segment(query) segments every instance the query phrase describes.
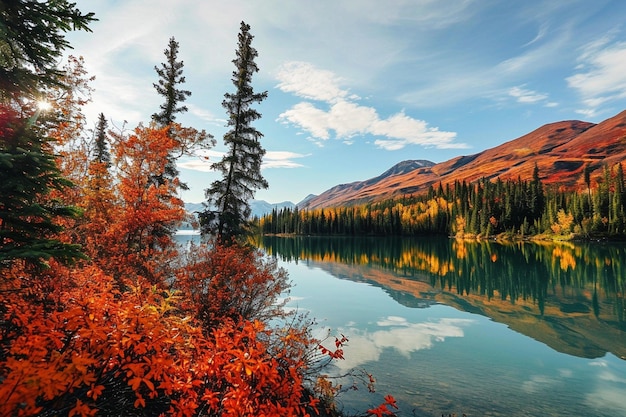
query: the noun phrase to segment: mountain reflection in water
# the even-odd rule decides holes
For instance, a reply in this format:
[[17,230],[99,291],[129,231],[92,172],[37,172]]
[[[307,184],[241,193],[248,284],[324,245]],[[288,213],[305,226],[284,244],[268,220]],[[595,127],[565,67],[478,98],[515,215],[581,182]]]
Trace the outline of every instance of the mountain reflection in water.
[[263,237],[257,244],[269,254],[290,262],[307,261],[339,278],[368,283],[382,288],[400,304],[413,308],[423,308],[439,302],[463,311],[486,316],[561,352],[585,358],[599,358],[610,352],[619,358],[626,359],[626,308],[624,297],[626,286],[626,245],[590,243],[579,244],[563,243],[507,243],[464,241],[436,238],[421,239],[322,237]]

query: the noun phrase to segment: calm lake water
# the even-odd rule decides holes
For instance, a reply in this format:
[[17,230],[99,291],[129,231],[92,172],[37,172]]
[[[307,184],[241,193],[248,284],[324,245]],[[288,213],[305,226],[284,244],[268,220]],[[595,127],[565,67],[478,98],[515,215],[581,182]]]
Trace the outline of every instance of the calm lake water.
[[450,414],[476,416],[626,416],[626,246],[613,244],[500,244],[492,242],[461,242],[447,239],[337,238],[264,238],[258,245],[286,268],[293,282],[290,306],[315,317],[321,327],[349,337],[344,360],[339,362],[335,372],[344,372],[352,368],[363,369],[375,375],[377,392],[370,395],[365,388],[341,396],[341,402],[346,411],[362,411],[381,402],[385,394],[395,395],[403,416],[446,416]]

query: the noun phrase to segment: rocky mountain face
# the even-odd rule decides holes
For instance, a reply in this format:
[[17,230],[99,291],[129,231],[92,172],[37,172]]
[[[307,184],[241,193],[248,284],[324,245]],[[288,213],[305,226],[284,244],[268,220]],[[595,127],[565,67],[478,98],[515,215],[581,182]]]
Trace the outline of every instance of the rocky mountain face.
[[446,185],[459,181],[473,182],[482,178],[493,179],[531,179],[536,164],[542,181],[546,185],[554,184],[567,189],[585,186],[583,172],[585,166],[590,165],[592,182],[602,175],[604,165],[610,166],[626,160],[626,110],[617,115],[598,124],[574,120],[557,122],[545,125],[523,136],[498,146],[472,155],[460,156],[438,164],[427,161],[403,161],[377,177],[368,180],[338,185],[317,196],[309,198],[297,205],[301,208],[315,208],[358,204],[407,195],[425,193],[430,186]]

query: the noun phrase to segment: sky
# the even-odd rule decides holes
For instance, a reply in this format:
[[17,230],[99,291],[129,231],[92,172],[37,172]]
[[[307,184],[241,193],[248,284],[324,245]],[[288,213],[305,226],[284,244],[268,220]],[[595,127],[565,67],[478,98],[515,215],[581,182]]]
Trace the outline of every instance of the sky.
[[181,124],[205,130],[216,138],[217,145],[206,153],[182,158],[178,164],[182,179],[191,189],[181,195],[186,202],[204,202],[204,190],[219,176],[209,169],[227,150],[223,142],[227,114],[222,105],[224,94],[236,92],[231,79],[241,20],[250,25],[259,69],[251,81],[255,92],[268,91],[268,98],[255,107],[263,116],[252,125],[264,135],[260,143],[266,151],[262,172],[270,187],[257,191],[255,198],[273,203],[288,201],[298,203],[310,194],[320,194],[333,186],[376,177],[402,160],[427,160],[437,163],[459,156],[474,154],[529,133],[547,123],[575,119],[598,123],[626,109],[626,0],[537,0],[515,1],[489,0],[259,0],[75,0],[81,12],[94,12],[99,21],[90,24],[92,32],[72,32],[67,37],[74,49],[68,53],[83,57],[95,91],[84,112],[93,126],[101,111],[116,130],[148,123],[163,101],[152,85],[159,80],[154,67],[165,61],[164,51],[171,36],[177,40],[186,83],[179,87],[193,92],[185,103],[190,111],[176,117]]

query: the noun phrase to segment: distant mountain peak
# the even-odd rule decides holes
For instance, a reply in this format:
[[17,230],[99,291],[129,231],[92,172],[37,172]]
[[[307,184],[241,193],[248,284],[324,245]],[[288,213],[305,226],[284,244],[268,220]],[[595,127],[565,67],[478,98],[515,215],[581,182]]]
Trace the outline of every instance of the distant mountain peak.
[[401,174],[405,174],[415,170],[419,168],[430,167],[434,166],[436,164],[434,162],[426,160],[406,160],[398,163],[392,167],[376,178],[384,178],[395,175]]
[[[264,200],[256,200],[255,199],[248,201],[251,209],[251,217],[261,217],[272,212],[273,209],[294,208],[295,204],[289,201],[285,201],[280,203],[270,203]],[[204,211],[206,208],[204,203],[185,203],[185,208],[187,212],[197,215],[200,212]]]
[[341,200],[342,196],[357,192],[366,192],[374,185],[384,180],[400,175],[405,175],[420,169],[430,169],[436,163],[426,160],[406,160],[398,163],[378,176],[364,181],[358,181],[350,183],[338,185],[318,196],[309,196],[299,203],[297,207],[314,207],[319,206],[320,197],[323,201],[330,197]]

